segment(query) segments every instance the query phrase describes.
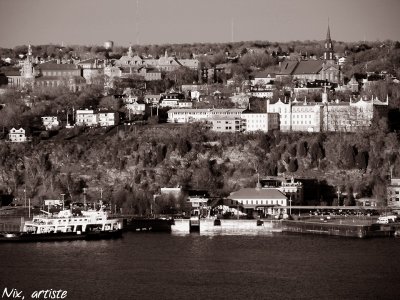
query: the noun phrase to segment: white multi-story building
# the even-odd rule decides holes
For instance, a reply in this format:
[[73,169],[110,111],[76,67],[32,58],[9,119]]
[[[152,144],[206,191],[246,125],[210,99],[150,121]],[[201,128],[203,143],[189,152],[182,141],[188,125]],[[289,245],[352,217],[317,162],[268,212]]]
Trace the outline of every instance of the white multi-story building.
[[118,113],[114,112],[110,112],[102,111],[97,114],[97,117],[98,125],[102,127],[113,126],[115,126],[117,123],[118,125]]
[[277,113],[279,114],[280,126],[280,130],[283,131],[290,131],[291,129],[291,122],[292,124],[291,117],[291,102],[289,101],[281,101],[281,99],[280,99],[275,103],[271,104],[269,98],[267,101],[267,112],[270,113]]
[[84,109],[86,110],[76,110],[76,125],[80,126],[84,125],[89,126],[96,126],[98,123],[97,118],[97,114],[92,110]]
[[246,126],[245,121],[245,120],[239,117],[235,116],[214,116],[214,117],[209,120],[209,121],[212,125],[211,129],[212,131],[221,132],[242,132],[244,131]]
[[313,132],[321,132],[322,115],[321,106],[315,103],[316,102],[307,103],[306,98],[303,103],[296,100],[292,103],[290,120],[291,118],[291,126],[290,130],[294,131]]
[[241,114],[241,118],[245,120],[246,128],[245,126],[245,131],[248,132],[255,132],[257,131],[268,132],[272,130],[279,129],[279,114],[277,113],[260,113],[244,112]]
[[9,133],[9,141],[14,142],[26,142],[27,140],[26,133],[25,135],[25,130],[22,128],[18,129],[12,128]]
[[212,125],[212,130],[220,132],[243,132],[241,131],[251,132],[260,131],[267,132],[271,130],[279,129],[279,113],[254,113],[246,111],[246,109],[172,109],[168,111],[168,122],[175,123],[186,123],[203,121],[204,122],[210,122]]
[[224,116],[241,117],[241,115],[246,109],[213,109],[215,108],[209,109],[187,109],[181,108],[183,109],[172,109],[168,111],[168,122],[173,123],[186,123],[202,121],[205,122],[216,116]]
[[348,102],[332,101],[328,103],[326,94],[323,94],[323,102],[308,102],[305,98],[304,101],[290,100],[282,102],[280,99],[275,103],[271,103],[269,99],[267,101],[267,112],[279,113],[280,119],[280,131],[299,131],[318,132],[323,131],[327,132],[332,131],[352,132],[365,129],[371,125],[375,110],[383,110],[387,108],[388,104],[388,98],[384,103],[376,98],[368,100],[362,98],[357,101],[352,99]]

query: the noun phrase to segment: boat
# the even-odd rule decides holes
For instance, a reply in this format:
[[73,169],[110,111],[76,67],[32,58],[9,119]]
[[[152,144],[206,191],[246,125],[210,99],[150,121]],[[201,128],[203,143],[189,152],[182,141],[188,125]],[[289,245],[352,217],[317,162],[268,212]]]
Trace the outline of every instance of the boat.
[[42,211],[46,214],[34,216],[32,220],[25,221],[21,232],[4,232],[0,233],[0,242],[36,242],[47,241],[70,240],[91,240],[116,238],[121,237],[122,233],[123,223],[122,219],[115,218],[113,219],[109,218],[107,212],[100,210],[81,211],[81,215],[73,215],[70,210],[63,210],[55,214]]

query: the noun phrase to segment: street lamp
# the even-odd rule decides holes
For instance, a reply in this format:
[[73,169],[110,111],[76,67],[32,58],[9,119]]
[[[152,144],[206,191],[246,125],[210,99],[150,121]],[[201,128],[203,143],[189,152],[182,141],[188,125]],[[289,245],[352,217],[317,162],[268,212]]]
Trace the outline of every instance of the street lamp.
[[289,211],[289,215],[291,215],[291,202],[292,204],[291,194],[290,197],[289,202],[290,206]]

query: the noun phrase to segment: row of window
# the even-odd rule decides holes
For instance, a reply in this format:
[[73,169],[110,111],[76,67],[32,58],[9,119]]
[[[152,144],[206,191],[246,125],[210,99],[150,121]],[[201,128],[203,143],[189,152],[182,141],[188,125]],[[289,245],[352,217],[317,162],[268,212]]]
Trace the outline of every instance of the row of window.
[[43,75],[48,76],[60,76],[71,75],[78,74],[79,76],[79,71],[43,71]]
[[[264,200],[242,200],[241,202],[242,204],[259,205],[286,205],[285,200],[266,200],[262,199]],[[243,203],[244,202],[246,203]]]

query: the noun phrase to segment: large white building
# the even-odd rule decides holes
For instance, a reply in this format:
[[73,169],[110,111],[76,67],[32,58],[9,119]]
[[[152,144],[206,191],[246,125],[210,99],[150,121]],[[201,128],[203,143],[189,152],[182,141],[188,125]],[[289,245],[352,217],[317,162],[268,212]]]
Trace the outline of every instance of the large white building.
[[168,122],[175,123],[187,123],[203,121],[204,122],[208,122],[212,124],[212,130],[219,132],[240,132],[244,131],[249,132],[255,132],[257,131],[268,132],[272,130],[279,129],[279,113],[255,113],[248,111],[245,109],[172,109],[168,111]]
[[210,128],[214,131],[219,132],[241,132],[245,131],[246,123],[245,125],[245,120],[239,117],[235,116],[216,116],[212,118],[208,121],[210,122],[212,127]]
[[201,121],[205,122],[211,120],[211,118],[218,116],[225,116],[240,117],[245,110],[246,109],[216,109],[212,108],[202,109],[187,109],[184,108],[180,109],[172,109],[168,111],[168,123],[188,123]]
[[246,123],[245,130],[247,132],[257,132],[255,131],[270,132],[268,131],[279,129],[279,114],[277,113],[254,113],[246,111],[241,114],[241,118],[245,120],[245,125]]
[[383,102],[376,98],[369,100],[361,98],[357,101],[352,99],[348,102],[333,101],[329,102],[324,92],[322,102],[310,102],[305,98],[302,102],[295,99],[292,101],[291,99],[283,101],[279,99],[276,103],[272,103],[268,98],[267,103],[267,112],[279,114],[281,131],[288,131],[319,132],[323,131],[328,132],[332,131],[353,132],[365,129],[371,125],[375,110],[381,110],[388,107],[388,98]]
[[243,207],[246,213],[250,213],[256,211],[264,215],[269,214],[274,215],[278,215],[282,213],[286,213],[286,208],[280,208],[279,206],[287,207],[287,197],[282,192],[275,188],[263,189],[258,183],[256,188],[244,188],[238,191],[231,193],[228,198],[239,202]]

